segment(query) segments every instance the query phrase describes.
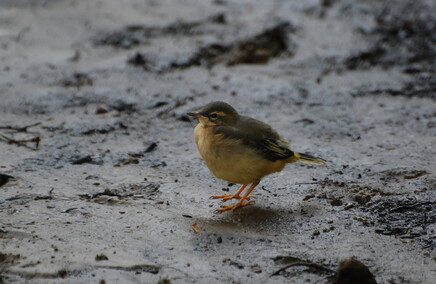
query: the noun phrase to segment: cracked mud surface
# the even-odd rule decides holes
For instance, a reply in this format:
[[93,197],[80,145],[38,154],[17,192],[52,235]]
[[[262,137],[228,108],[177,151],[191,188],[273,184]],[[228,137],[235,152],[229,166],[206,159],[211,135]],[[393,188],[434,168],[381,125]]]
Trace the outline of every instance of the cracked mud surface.
[[[0,178],[0,282],[73,283],[105,282],[140,283],[334,283],[339,263],[353,256],[367,267],[379,283],[431,283],[436,277],[436,68],[436,5],[431,1],[355,2],[337,1],[99,1],[23,1],[0,2]],[[195,123],[186,114],[213,100],[226,100],[241,113],[270,123],[298,152],[307,152],[328,160],[325,168],[292,163],[279,173],[266,177],[254,192],[255,204],[234,212],[216,213],[222,201],[210,199],[211,195],[236,191],[238,186],[217,179],[211,175],[202,161],[194,143],[193,130]]]

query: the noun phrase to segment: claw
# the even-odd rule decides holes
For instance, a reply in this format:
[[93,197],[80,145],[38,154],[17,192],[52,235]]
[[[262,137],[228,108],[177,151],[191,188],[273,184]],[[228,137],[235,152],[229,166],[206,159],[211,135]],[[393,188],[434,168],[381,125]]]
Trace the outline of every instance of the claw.
[[235,194],[231,195],[227,194],[220,196],[214,196],[214,198],[222,198],[225,200],[223,201],[234,198],[241,199],[234,205],[224,205],[217,211],[219,212],[223,212],[229,210],[235,210],[238,208],[243,207],[248,205],[252,202],[251,201],[243,202],[246,200],[252,198],[248,196],[252,191],[259,183],[259,181],[256,182],[251,184],[250,188],[247,191],[242,197],[239,195],[244,189],[247,185],[246,184],[242,186],[241,187]]
[[248,205],[252,202],[248,201],[247,202],[241,203],[239,202],[234,205],[223,205],[222,208],[218,209],[218,211],[219,213],[230,210],[234,211],[235,210],[241,207],[243,207]]
[[[216,195],[211,197],[215,199],[221,198],[225,201],[232,199],[241,199],[242,197],[243,196],[232,194],[234,195],[230,194],[226,194],[222,195]],[[247,199],[253,198],[252,196],[248,196],[248,197],[245,198]]]

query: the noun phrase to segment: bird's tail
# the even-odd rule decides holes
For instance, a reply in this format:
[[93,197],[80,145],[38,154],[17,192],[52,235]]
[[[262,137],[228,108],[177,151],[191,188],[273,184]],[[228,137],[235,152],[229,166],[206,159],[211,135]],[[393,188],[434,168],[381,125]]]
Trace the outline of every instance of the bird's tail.
[[324,165],[326,161],[320,158],[317,158],[308,154],[293,152],[293,156],[292,156],[287,160],[290,162],[294,162],[299,161],[304,163],[307,164]]

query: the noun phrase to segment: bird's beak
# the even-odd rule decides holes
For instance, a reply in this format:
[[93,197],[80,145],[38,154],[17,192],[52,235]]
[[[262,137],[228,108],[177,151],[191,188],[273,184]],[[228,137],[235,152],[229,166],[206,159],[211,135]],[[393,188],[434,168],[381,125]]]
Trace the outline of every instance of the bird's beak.
[[199,119],[202,117],[205,117],[203,115],[199,113],[194,113],[191,112],[187,113],[187,115],[195,117]]
[[191,112],[187,113],[187,115],[192,116],[198,118],[200,123],[204,125],[207,125],[208,120],[207,116],[203,115],[205,114],[199,113],[194,113]]

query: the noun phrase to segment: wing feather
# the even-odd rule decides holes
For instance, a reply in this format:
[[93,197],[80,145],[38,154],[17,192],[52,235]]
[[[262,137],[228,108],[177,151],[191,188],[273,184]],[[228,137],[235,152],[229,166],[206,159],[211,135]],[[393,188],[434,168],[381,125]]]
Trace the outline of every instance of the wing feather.
[[270,161],[274,161],[282,159],[287,159],[295,154],[288,147],[288,142],[279,136],[269,125],[257,120],[246,117],[241,117],[241,122],[234,126],[217,126],[213,129],[215,134],[220,134],[229,139],[241,140],[243,144],[253,149]]

